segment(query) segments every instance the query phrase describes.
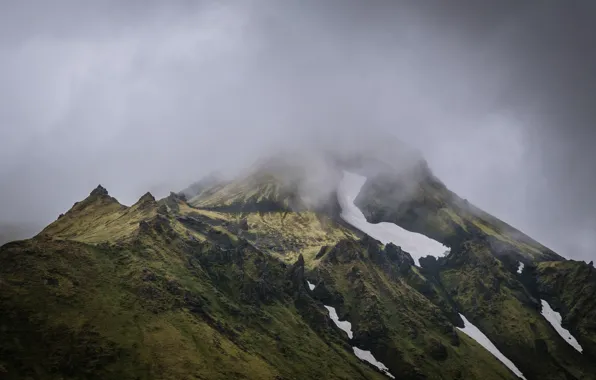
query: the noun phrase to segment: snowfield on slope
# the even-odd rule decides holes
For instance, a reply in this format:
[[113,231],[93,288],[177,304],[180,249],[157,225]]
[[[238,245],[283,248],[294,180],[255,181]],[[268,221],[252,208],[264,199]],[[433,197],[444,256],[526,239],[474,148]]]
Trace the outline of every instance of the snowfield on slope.
[[386,366],[382,363],[376,360],[370,351],[362,350],[356,347],[353,347],[354,354],[360,359],[368,362],[376,367],[384,373],[389,377],[393,379],[395,379],[395,377],[391,374]]
[[[378,368],[382,372],[390,378],[395,379],[395,377],[391,374],[386,366],[382,363],[376,360],[376,359],[370,351],[363,350],[357,347],[352,346],[354,353],[359,359],[367,362]],[[335,308],[327,305],[323,305],[328,311],[330,317],[337,327],[346,332],[350,340],[353,338],[353,333],[351,329],[351,323],[347,321],[340,321],[337,313]],[[307,280],[307,284],[310,290],[314,290],[315,286],[314,284]]]
[[324,305],[324,307],[328,310],[330,318],[331,318],[336,325],[336,326],[342,330],[347,333],[348,336],[351,340],[353,337],[353,333],[351,329],[351,323],[347,321],[340,321],[337,313],[335,308],[330,306]]
[[484,334],[474,325],[470,322],[461,314],[459,314],[464,322],[464,328],[456,327],[464,333],[481,345],[496,357],[500,361],[519,377],[519,378],[526,379],[518,368],[506,357],[502,354],[494,344],[490,341],[488,337]]
[[344,171],[344,176],[338,187],[338,200],[342,209],[341,217],[348,223],[375,239],[379,240],[384,244],[392,243],[400,247],[411,255],[417,265],[419,266],[419,259],[429,255],[441,258],[450,249],[439,242],[438,242],[422,234],[409,231],[393,223],[382,222],[377,224],[369,223],[360,209],[353,202],[360,192],[362,187],[366,181],[366,177]]
[[554,328],[561,337],[569,344],[578,351],[582,353],[583,349],[577,340],[572,335],[569,331],[562,326],[562,318],[560,314],[552,309],[546,300],[541,300],[542,308],[541,313],[545,318]]

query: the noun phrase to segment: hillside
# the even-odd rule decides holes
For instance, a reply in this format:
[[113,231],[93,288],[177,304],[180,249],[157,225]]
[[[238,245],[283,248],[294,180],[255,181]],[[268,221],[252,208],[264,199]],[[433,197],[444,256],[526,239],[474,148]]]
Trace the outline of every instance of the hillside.
[[[53,379],[381,379],[389,377],[400,379],[596,379],[593,266],[577,266],[503,222],[473,207],[448,190],[422,162],[404,171],[363,157],[334,159],[319,181],[313,182],[309,171],[297,163],[271,160],[229,182],[211,178],[158,201],[148,192],[129,208],[121,204],[100,186],[32,239],[7,244],[0,248],[0,377],[10,379],[34,378]],[[345,170],[367,176],[363,189],[355,188],[355,204],[365,214],[357,221],[346,217],[346,179]],[[562,315],[563,323],[583,347],[583,353],[573,348],[543,315],[542,299]],[[406,249],[406,237],[413,242],[427,239],[446,252],[420,246]],[[325,192],[313,194],[311,183],[326,183]],[[391,223],[393,230],[378,230]]]

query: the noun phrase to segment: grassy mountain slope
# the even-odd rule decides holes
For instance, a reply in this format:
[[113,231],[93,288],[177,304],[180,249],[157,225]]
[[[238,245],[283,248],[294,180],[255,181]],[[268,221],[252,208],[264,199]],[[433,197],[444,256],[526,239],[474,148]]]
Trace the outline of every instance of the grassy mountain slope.
[[517,273],[509,269],[491,253],[490,246],[475,242],[468,242],[441,261],[438,272],[441,284],[462,313],[485,333],[498,348],[526,374],[532,374],[533,378],[550,379],[565,379],[569,378],[584,379],[591,378],[596,371],[593,360],[576,352],[561,338],[541,315],[539,303],[522,284]]
[[[213,379],[245,378],[266,379],[317,378],[372,379],[384,376],[356,358],[342,335],[327,318],[325,309],[306,293],[299,268],[293,268],[256,249],[244,240],[220,239],[198,241],[181,232],[186,228],[171,214],[154,215],[154,211],[140,211],[142,202],[127,209],[108,200],[106,194],[94,193],[33,240],[5,245],[0,251],[0,367],[7,378],[32,378]],[[99,242],[99,237],[107,230],[117,230],[118,225],[128,232]],[[204,236],[221,236],[216,231],[208,230]]]
[[147,193],[135,204],[130,207],[123,206],[114,198],[108,195],[107,190],[99,186],[85,200],[76,203],[66,214],[62,215],[53,223],[42,230],[41,234],[58,238],[90,243],[97,243],[109,241],[119,241],[130,237],[138,228],[141,221],[155,217],[157,213],[157,203],[151,194]]
[[565,262],[563,258],[507,224],[469,204],[450,191],[430,173],[423,173],[413,180],[412,175],[406,179],[384,175],[370,179],[364,186],[356,202],[371,222],[392,222],[412,231],[420,232],[449,246],[452,252],[446,257],[437,260],[431,257],[421,260],[422,273],[432,278],[433,286],[424,293],[443,310],[454,306],[485,333],[498,348],[519,367],[528,378],[553,379],[583,379],[596,378],[596,370],[592,358],[579,354],[567,345],[540,314],[540,305],[531,287],[517,275],[518,262],[541,267]]
[[[455,319],[453,311],[444,312],[416,289],[408,285],[407,278],[414,276],[426,281],[412,265],[411,257],[394,247],[391,254],[394,261],[385,261],[386,251],[378,242],[367,239],[361,241],[362,234],[338,220],[325,215],[317,215],[311,212],[298,212],[281,209],[268,212],[246,212],[247,207],[239,207],[234,211],[230,210],[216,214],[218,219],[229,221],[223,225],[231,232],[237,229],[233,221],[246,220],[242,235],[253,244],[281,259],[290,262],[298,255],[303,255],[311,281],[319,284],[314,293],[314,297],[337,308],[341,316],[351,321],[355,329],[355,342],[370,350],[397,375],[403,378],[419,379],[426,378],[448,379],[453,378],[487,378],[503,379],[516,377],[489,353],[455,329],[450,318]],[[462,324],[457,316],[455,323]],[[352,302],[344,304],[347,299]]]
[[368,349],[394,373],[401,379],[481,379],[514,379],[514,375],[483,348],[456,329],[447,315],[420,293],[408,285],[405,279],[408,275],[420,276],[407,254],[391,248],[384,248],[370,238],[362,241],[344,240],[326,251],[320,263],[310,275],[315,285],[314,296],[337,308],[340,318],[351,321],[356,345]]
[[529,272],[536,277],[537,292],[540,297],[546,299],[552,307],[559,311],[563,317],[563,326],[569,329],[579,341],[586,355],[590,355],[592,358],[596,357],[596,269],[591,265],[581,261],[566,261],[564,262],[547,262],[541,263],[535,268],[528,268]]
[[427,170],[413,178],[411,175],[405,178],[401,178],[385,173],[367,181],[355,202],[370,222],[393,222],[409,230],[422,233],[449,246],[454,246],[471,239],[482,238],[490,243],[495,254],[511,256],[522,262],[559,260],[563,258],[513,227],[493,216],[479,209],[446,188],[443,184]]
[[221,181],[208,183],[207,186],[201,188],[197,195],[191,198],[189,202],[193,206],[206,209],[237,212],[242,211],[248,212],[263,211],[287,211],[300,208],[305,208],[297,193],[297,187],[301,177],[306,174],[298,166],[272,159],[264,162],[260,165],[250,169],[249,174],[236,180],[225,182]]
[[[414,183],[386,173],[367,182],[356,202],[372,221],[389,221],[434,238],[452,248],[447,257],[420,259],[421,267],[414,267],[411,256],[393,244],[383,245],[341,221],[335,193],[312,208],[299,196],[305,170],[269,160],[264,167],[234,181],[207,183],[157,201],[148,193],[130,208],[119,203],[100,186],[32,240],[10,243],[0,248],[0,375],[10,379],[31,378],[71,379],[94,378],[147,379],[381,379],[387,377],[352,354],[352,345],[370,351],[399,379],[516,379],[515,375],[480,345],[455,328],[463,327],[460,312],[481,329],[530,379],[595,379],[596,370],[591,350],[582,355],[567,346],[540,314],[538,296],[547,297],[562,313],[583,344],[593,343],[592,271],[568,266],[564,259],[503,222],[468,205],[422,169]],[[350,321],[355,335],[352,341],[334,325],[323,305],[335,306],[341,319]],[[521,276],[516,273],[518,260],[529,267]],[[317,286],[312,292],[307,288],[306,278]],[[336,182],[339,171],[328,180]]]

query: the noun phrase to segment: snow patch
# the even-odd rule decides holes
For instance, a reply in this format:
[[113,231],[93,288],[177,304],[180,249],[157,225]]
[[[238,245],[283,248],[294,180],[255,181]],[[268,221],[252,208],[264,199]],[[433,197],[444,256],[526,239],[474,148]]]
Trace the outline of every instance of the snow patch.
[[[376,360],[370,351],[362,350],[356,347],[352,347],[355,355],[360,359],[368,362],[378,368],[382,372],[390,378],[395,379],[395,377],[391,374],[386,366],[382,363]],[[328,309],[330,317],[338,327],[347,333],[349,338],[352,339],[353,338],[353,334],[351,330],[351,323],[346,321],[340,321],[335,308],[325,305],[323,306]],[[307,279],[307,283],[311,291],[315,289],[315,285],[311,283]]]
[[520,262],[519,263],[519,264],[517,272],[519,274],[521,274],[524,268],[524,263]]
[[338,187],[338,200],[342,209],[341,217],[345,221],[373,238],[378,240],[385,244],[392,243],[400,247],[411,255],[417,265],[419,266],[419,259],[428,255],[440,257],[449,252],[449,248],[438,242],[422,234],[409,231],[400,227],[393,223],[382,222],[375,224],[369,223],[360,209],[354,203],[354,202],[366,180],[366,177],[344,171],[344,176]]
[[390,378],[395,379],[395,377],[391,374],[386,366],[382,363],[376,360],[370,351],[362,350],[356,347],[353,347],[354,354],[360,359],[364,361],[368,362],[378,368],[382,372]]
[[582,353],[583,349],[577,340],[572,335],[569,331],[562,326],[562,318],[560,314],[552,309],[546,300],[541,300],[542,308],[541,313],[545,318],[555,329],[562,338],[569,344],[578,351]]
[[526,379],[518,368],[506,357],[497,349],[487,336],[482,333],[478,328],[471,323],[461,314],[459,314],[464,322],[464,328],[457,328],[461,331],[477,342],[481,345],[491,353],[500,361],[520,378]]
[[346,332],[349,338],[351,339],[353,338],[353,334],[351,328],[351,323],[347,321],[340,321],[337,313],[335,308],[330,306],[324,305],[324,306],[329,312],[330,317],[336,325],[337,327]]

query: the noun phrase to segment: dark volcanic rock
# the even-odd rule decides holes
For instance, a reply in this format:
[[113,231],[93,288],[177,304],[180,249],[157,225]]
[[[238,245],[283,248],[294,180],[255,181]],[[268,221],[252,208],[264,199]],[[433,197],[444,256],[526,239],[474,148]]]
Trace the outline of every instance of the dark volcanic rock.
[[295,282],[301,284],[304,282],[304,267],[305,263],[304,258],[302,254],[300,254],[296,262],[290,267],[289,272],[290,277],[294,283]]
[[353,261],[358,259],[362,257],[362,248],[360,243],[345,239],[340,241],[324,256],[323,260],[332,263],[345,263]]
[[89,194],[92,196],[107,196],[108,194],[108,192],[103,186],[99,185]]
[[304,289],[305,280],[304,275],[304,266],[305,262],[302,254],[301,254],[298,259],[288,270],[287,277],[291,285],[290,289],[292,293],[300,293],[302,289]]
[[157,205],[157,204],[155,199],[151,193],[147,192],[139,199],[135,205],[137,207],[140,209],[148,209]]
[[322,246],[319,251],[315,257],[315,259],[319,259],[323,257],[327,251],[327,249],[330,247],[326,246]]
[[145,201],[154,202],[155,200],[154,196],[149,192],[146,192],[140,199],[139,201]]
[[415,264],[415,263],[411,255],[392,243],[388,243],[385,248],[385,252],[388,258],[399,266],[411,266]]

